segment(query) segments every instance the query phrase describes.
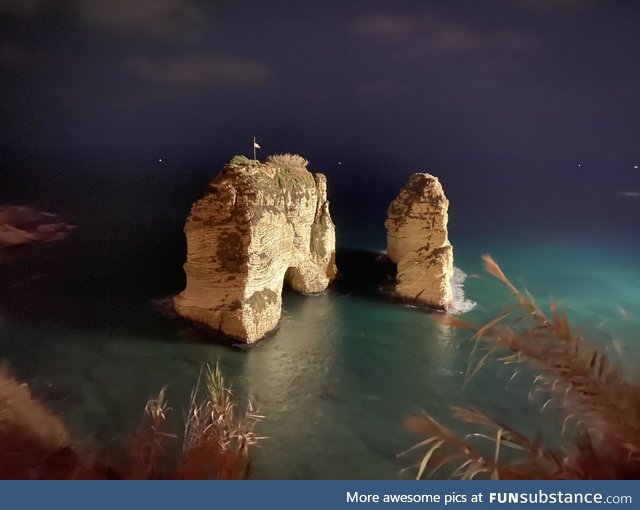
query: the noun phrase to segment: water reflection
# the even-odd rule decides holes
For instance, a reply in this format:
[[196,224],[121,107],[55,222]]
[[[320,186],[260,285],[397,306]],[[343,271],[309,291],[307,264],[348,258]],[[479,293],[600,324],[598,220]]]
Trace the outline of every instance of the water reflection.
[[342,390],[336,384],[334,369],[336,362],[336,349],[343,326],[340,315],[336,313],[335,303],[329,293],[317,296],[301,296],[291,293],[285,293],[283,320],[280,327],[274,337],[258,345],[247,353],[243,373],[248,390],[255,395],[267,418],[261,428],[261,432],[269,437],[268,444],[257,456],[257,468],[264,476],[282,478],[312,476],[311,470],[317,462],[317,454],[309,457],[309,464],[302,458],[294,468],[291,461],[292,452],[321,450],[322,436],[333,426],[335,413],[332,408],[340,403]]

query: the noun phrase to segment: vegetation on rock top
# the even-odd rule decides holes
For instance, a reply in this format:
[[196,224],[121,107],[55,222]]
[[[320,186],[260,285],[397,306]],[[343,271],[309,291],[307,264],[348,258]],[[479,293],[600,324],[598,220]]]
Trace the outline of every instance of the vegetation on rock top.
[[230,160],[229,164],[237,166],[257,166],[261,163],[257,160],[250,159],[245,156],[241,155],[236,155]]

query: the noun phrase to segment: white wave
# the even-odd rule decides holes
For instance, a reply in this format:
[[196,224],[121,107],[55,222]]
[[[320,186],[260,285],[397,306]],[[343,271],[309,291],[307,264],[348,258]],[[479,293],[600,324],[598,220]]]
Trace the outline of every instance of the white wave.
[[456,315],[457,314],[465,313],[470,311],[477,306],[477,303],[466,298],[464,291],[464,283],[468,275],[458,267],[454,267],[453,274],[451,280],[453,300],[448,312]]

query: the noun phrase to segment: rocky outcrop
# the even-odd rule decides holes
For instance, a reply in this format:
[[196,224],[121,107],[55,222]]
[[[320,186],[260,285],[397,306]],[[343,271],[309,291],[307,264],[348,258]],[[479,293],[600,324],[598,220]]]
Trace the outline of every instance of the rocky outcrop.
[[[19,382],[10,374],[5,366],[0,366],[0,479],[33,479],[53,470],[57,461],[61,461],[71,444],[71,439],[64,423],[38,400],[34,398],[28,386]],[[61,479],[58,472],[49,479]]]
[[281,292],[285,279],[294,290],[303,293],[318,293],[324,291],[337,272],[335,262],[335,228],[330,216],[326,178],[323,174],[312,174],[307,169],[307,161],[300,156],[280,155],[270,157],[264,164],[239,156],[234,157],[213,180],[201,198],[193,204],[184,229],[187,240],[187,260],[184,266],[187,282],[185,290],[174,299],[174,308],[182,316],[220,331],[229,336],[249,343],[254,342],[276,327],[280,318],[282,301]]
[[448,238],[447,224],[449,203],[438,179],[430,174],[416,173],[409,180],[389,207],[385,225],[387,232],[387,255],[397,266],[395,293],[401,299],[436,308],[445,310],[450,306],[452,299],[451,279],[453,274],[453,250]]
[[57,215],[25,206],[0,206],[0,249],[27,244],[58,241],[64,238],[75,228],[61,221]]

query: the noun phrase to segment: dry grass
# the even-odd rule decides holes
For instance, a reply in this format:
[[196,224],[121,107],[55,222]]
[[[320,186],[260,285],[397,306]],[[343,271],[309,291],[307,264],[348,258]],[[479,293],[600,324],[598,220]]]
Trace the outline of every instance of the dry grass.
[[253,403],[249,400],[244,410],[239,412],[230,387],[226,385],[220,367],[217,365],[208,367],[205,375],[205,399],[199,402],[198,397],[202,376],[192,392],[189,408],[186,415],[182,453],[175,477],[182,479],[241,479],[248,478],[251,472],[250,449],[263,439],[255,434],[256,424],[264,417],[256,413]]
[[263,417],[255,412],[251,399],[240,413],[231,388],[225,383],[219,364],[206,366],[191,394],[189,407],[185,414],[182,446],[177,462],[170,468],[171,462],[166,458],[171,442],[178,437],[167,430],[166,422],[167,414],[172,410],[167,404],[164,387],[156,397],[148,399],[143,419],[132,441],[130,450],[131,454],[125,478],[134,479],[155,479],[160,478],[183,479],[247,479],[251,474],[250,449],[263,439],[255,434],[255,427]]
[[148,399],[141,422],[131,441],[129,463],[125,478],[136,480],[151,479],[160,477],[162,472],[162,460],[166,454],[167,444],[172,439],[178,437],[166,430],[166,418],[171,409],[166,402],[166,387],[161,389],[158,395]]
[[266,163],[271,165],[289,170],[302,170],[306,169],[308,165],[308,161],[300,155],[287,153],[281,154],[272,155],[267,158]]
[[112,465],[104,454],[81,452],[76,450],[62,421],[32,397],[27,385],[18,383],[5,368],[0,367],[0,479],[246,479],[251,473],[250,451],[262,438],[255,434],[255,427],[263,417],[257,414],[250,400],[241,413],[230,389],[226,384],[218,364],[206,368],[203,396],[200,396],[200,378],[191,395],[190,406],[186,414],[182,448],[176,461],[170,452],[178,446],[178,436],[170,431],[167,424],[167,416],[172,410],[167,403],[165,387],[147,402],[141,423],[131,439],[126,463]]
[[551,303],[549,313],[544,313],[529,293],[517,290],[490,256],[484,256],[485,269],[506,286],[516,299],[515,305],[485,325],[478,327],[453,319],[452,326],[474,329],[472,357],[467,374],[467,382],[491,359],[496,358],[504,364],[530,367],[536,374],[530,394],[530,401],[543,396],[540,413],[551,407],[559,410],[561,418],[557,428],[562,431],[562,447],[551,447],[541,438],[530,438],[509,425],[486,415],[477,409],[452,408],[452,415],[460,421],[478,428],[478,432],[461,437],[428,415],[408,418],[405,423],[408,428],[426,438],[403,454],[424,448],[426,452],[415,466],[418,478],[448,472],[452,477],[470,479],[480,476],[498,479],[613,479],[640,478],[640,387],[625,380],[618,369],[621,348],[615,341],[610,348],[588,343],[582,331],[571,328],[568,318]]

